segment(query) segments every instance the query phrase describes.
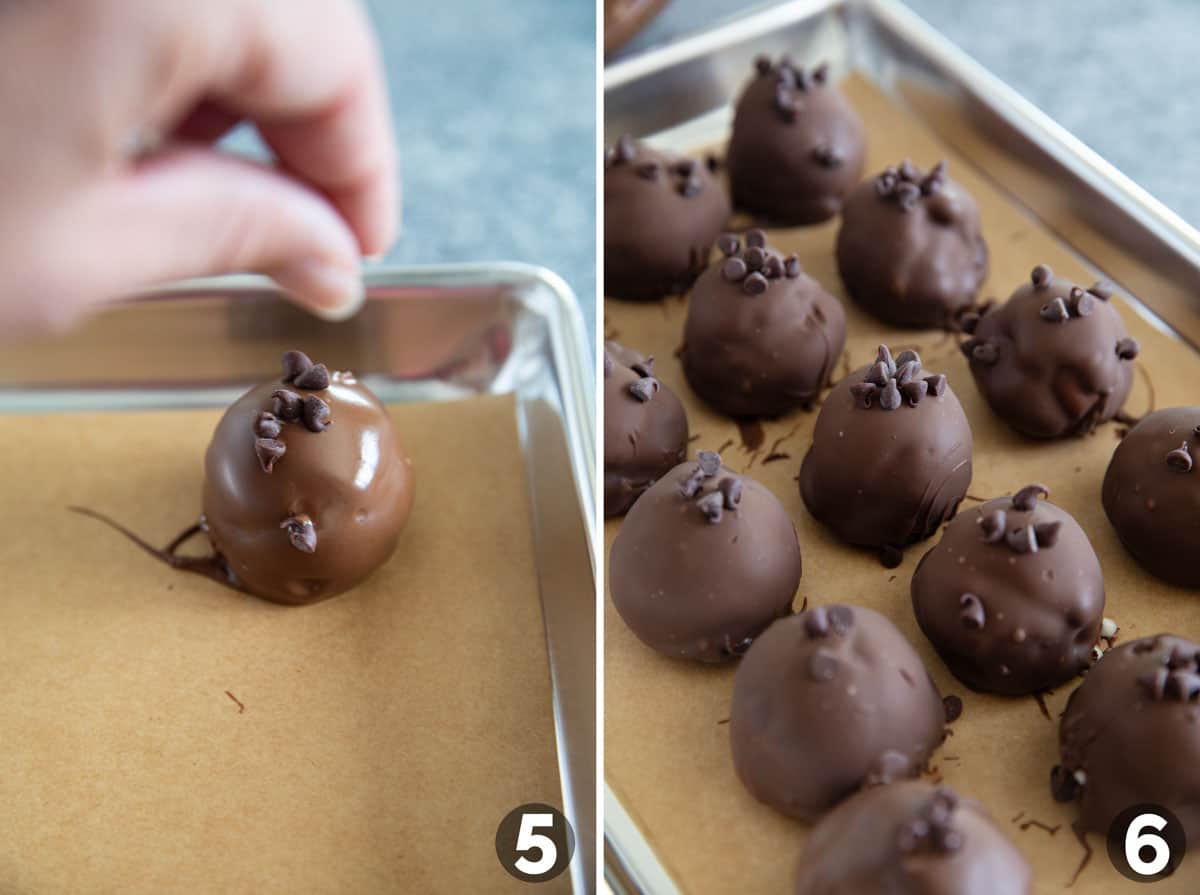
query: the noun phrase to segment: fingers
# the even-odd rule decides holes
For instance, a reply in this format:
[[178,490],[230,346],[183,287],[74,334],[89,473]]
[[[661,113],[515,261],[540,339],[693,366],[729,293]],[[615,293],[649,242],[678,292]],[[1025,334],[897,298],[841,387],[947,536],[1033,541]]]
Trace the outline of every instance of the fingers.
[[87,192],[65,218],[58,233],[49,233],[50,244],[70,247],[76,281],[87,285],[78,300],[106,299],[169,280],[234,272],[255,272],[270,275],[299,303],[332,320],[350,316],[363,302],[357,241],[346,224],[321,195],[274,170],[209,149],[180,147],[151,158],[129,173],[104,182]]
[[363,12],[352,0],[295,0],[286,4],[265,0],[242,0],[246,16],[237,52],[215,86],[215,98],[227,109],[253,120],[285,170],[327,196],[348,223],[365,255],[384,252],[396,235],[398,213],[398,177],[391,122],[379,52]]

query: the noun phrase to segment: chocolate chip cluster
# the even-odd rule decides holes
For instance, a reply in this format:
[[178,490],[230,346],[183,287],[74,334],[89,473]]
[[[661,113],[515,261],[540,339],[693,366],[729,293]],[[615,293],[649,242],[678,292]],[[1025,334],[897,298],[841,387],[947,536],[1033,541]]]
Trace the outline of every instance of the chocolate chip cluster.
[[867,409],[877,405],[885,411],[897,410],[904,402],[913,408],[927,395],[939,397],[944,394],[947,386],[944,374],[935,374],[921,377],[921,362],[918,354],[911,350],[902,351],[895,360],[886,345],[879,345],[876,363],[870,367],[864,380],[852,386],[851,391],[858,408]]
[[949,789],[939,788],[914,816],[903,823],[897,832],[897,845],[902,854],[923,853],[950,853],[959,850],[963,844],[963,835],[952,827],[953,815],[958,806],[958,797]]
[[932,196],[943,189],[946,179],[946,161],[940,161],[926,174],[906,159],[898,165],[889,167],[876,177],[875,183],[877,194],[883,199],[896,202],[903,211],[909,212],[915,209],[922,198]]
[[747,295],[756,296],[765,293],[773,280],[799,278],[803,272],[798,256],[793,254],[785,258],[767,247],[765,232],[760,229],[750,229],[745,234],[745,244],[733,233],[722,234],[716,243],[725,258],[721,265],[721,276],[727,281],[741,284],[742,291]]
[[[1060,520],[1031,525],[1015,524],[1011,526],[1008,514],[1003,509],[997,509],[984,516],[980,521],[983,542],[991,544],[1004,543],[1011,551],[1018,554],[1035,553],[1040,549],[1054,546],[1057,542],[1061,526]],[[1022,512],[1031,512],[1035,509],[1039,498],[1048,496],[1048,490],[1045,485],[1033,484],[1019,490],[1012,498],[1013,509]]]
[[[1181,444],[1181,446],[1167,453],[1165,461],[1169,467],[1178,472],[1187,473],[1192,471],[1194,467],[1194,462],[1191,455],[1189,442],[1185,440]],[[1196,436],[1200,437],[1200,425],[1193,430]]]
[[[846,606],[837,605],[826,608],[817,607],[805,613],[804,626],[806,634],[813,640],[822,640],[831,636],[844,636],[852,628],[854,621],[853,609]],[[830,651],[818,647],[809,657],[807,671],[811,680],[820,683],[831,681],[836,677],[840,669],[839,659]]]
[[680,484],[680,494],[685,498],[693,501],[711,524],[720,523],[725,510],[733,510],[739,506],[743,491],[743,484],[740,478],[731,476],[722,477],[716,484],[715,490],[704,492],[705,485],[719,474],[721,469],[721,457],[714,451],[700,451],[697,456],[697,464],[691,475]]
[[[1152,701],[1195,702],[1200,696],[1200,653],[1173,647],[1169,654],[1162,657],[1162,665],[1151,672],[1138,676],[1137,683],[1146,693]],[[1147,651],[1155,646],[1153,641],[1146,645]]]
[[605,155],[605,168],[613,168],[632,164],[634,173],[639,177],[650,182],[655,182],[662,178],[668,178],[676,193],[685,198],[693,198],[703,191],[705,184],[699,163],[692,159],[679,159],[670,163],[663,163],[652,158],[635,164],[638,155],[636,143],[630,134],[625,134],[620,137],[614,146],[609,148]]
[[[661,384],[653,375],[654,357],[648,357],[644,360],[638,361],[631,365],[631,369],[638,374],[640,378],[629,385],[628,392],[637,400],[644,403],[650,401],[660,388]],[[610,355],[606,352],[604,358],[604,376],[607,380],[612,374],[614,363]]]
[[[301,395],[289,389],[276,389],[272,395],[272,410],[260,412],[253,423],[256,455],[264,472],[271,473],[275,465],[286,454],[286,444],[279,439],[284,424],[299,421],[311,432],[321,433],[331,425],[329,405],[315,394]],[[330,383],[330,373],[324,364],[315,364],[302,352],[293,350],[285,353],[282,358],[283,380],[301,390],[313,392],[327,389]]]
[[[773,97],[773,107],[780,119],[786,123],[793,123],[804,106],[803,95],[818,87],[824,86],[828,80],[829,68],[827,63],[822,63],[808,71],[785,54],[776,65],[768,56],[758,56],[755,61],[755,67],[759,77],[775,77],[775,91]],[[830,147],[822,151],[829,161],[828,166],[835,167],[843,162],[842,156]]]

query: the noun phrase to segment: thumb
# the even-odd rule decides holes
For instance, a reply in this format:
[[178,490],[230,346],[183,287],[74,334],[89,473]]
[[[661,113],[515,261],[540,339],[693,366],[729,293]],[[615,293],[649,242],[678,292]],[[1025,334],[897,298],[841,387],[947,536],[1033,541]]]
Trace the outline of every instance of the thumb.
[[76,296],[81,303],[110,298],[175,279],[241,272],[263,273],[273,278],[295,301],[327,319],[343,319],[358,310],[364,297],[356,237],[327,199],[276,169],[211,149],[190,147],[169,149],[87,190],[64,225],[73,231],[58,244],[84,248],[73,262],[89,293]]

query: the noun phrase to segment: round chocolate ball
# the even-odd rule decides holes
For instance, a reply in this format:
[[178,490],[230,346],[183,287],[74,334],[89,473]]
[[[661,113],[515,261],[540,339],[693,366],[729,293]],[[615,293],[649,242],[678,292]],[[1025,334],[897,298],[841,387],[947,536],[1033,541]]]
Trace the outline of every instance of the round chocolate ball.
[[899,548],[931,536],[943,522],[953,516],[971,481],[972,436],[968,421],[945,376],[922,370],[917,352],[905,351],[893,358],[886,346],[880,346],[877,361],[844,377],[827,396],[816,421],[812,445],[800,469],[800,492],[809,511],[845,542],[866,547]]
[[604,368],[604,448],[605,482],[604,508],[606,517],[621,516],[647,488],[687,457],[688,425],[685,411],[674,393],[654,377],[654,361],[613,341],[605,342]]
[[944,161],[926,173],[906,161],[857,186],[846,201],[836,244],[836,255],[840,275],[850,297],[871,315],[890,325],[909,328],[956,328],[958,318],[971,307],[988,270],[988,250],[982,237],[978,207],[966,190],[946,176]]
[[647,302],[687,290],[706,266],[713,243],[731,215],[730,202],[724,188],[704,163],[663,153],[624,136],[606,153],[604,175],[604,292],[609,297]]
[[1163,634],[1131,641],[1109,650],[1096,662],[1080,686],[1071,694],[1061,720],[1059,742],[1062,764],[1051,775],[1051,791],[1059,801],[1078,801],[1080,828],[1106,834],[1117,816],[1134,805],[1151,804],[1162,806],[1175,815],[1193,847],[1200,842],[1200,688],[1200,644],[1171,635]]
[[872,787],[852,796],[819,821],[808,837],[798,871],[794,895],[862,895],[866,893],[894,893],[898,895],[1032,895],[1032,873],[1027,861],[979,803],[961,798],[949,788],[921,781],[901,781],[889,785]]
[[252,388],[230,407],[219,422],[206,453],[203,510],[209,539],[227,566],[232,584],[275,603],[306,604],[329,598],[358,584],[391,556],[411,508],[414,492],[412,463],[399,444],[393,424],[381,402],[350,373],[329,372],[297,351],[284,355],[284,376]]
[[845,315],[840,303],[813,278],[805,274],[796,255],[785,257],[768,247],[762,230],[750,230],[743,241],[728,233],[718,241],[723,256],[700,277],[690,296],[681,361],[690,385],[706,401],[721,412],[734,417],[776,416],[798,407],[810,408],[828,381],[845,343]]
[[1088,434],[1099,424],[1112,418],[1121,410],[1131,387],[1137,343],[1129,337],[1118,313],[1108,300],[1112,289],[1102,281],[1087,290],[1053,274],[1042,264],[1033,270],[1030,282],[1018,287],[1006,303],[967,323],[974,336],[961,345],[978,388],[995,413],[1014,430],[1027,437],[1045,439]]
[[1100,563],[1084,531],[1068,512],[1040,498],[1047,493],[1043,485],[1030,485],[1010,497],[1001,497],[959,513],[945,528],[941,541],[923,557],[912,578],[911,591],[917,622],[954,675],[972,689],[1012,696],[1030,694],[1060,685],[1089,667],[1103,621],[1104,585]]
[[729,730],[735,769],[753,797],[795,818],[811,822],[864,785],[917,776],[943,738],[945,711],[942,700],[916,651],[887,618],[867,608],[838,605],[816,608],[775,622],[754,642],[740,664],[735,679]]
[[1147,415],[1125,435],[1112,456],[1103,481],[1102,500],[1105,511],[1125,547],[1142,566],[1162,580],[1185,588],[1200,589],[1200,478],[1200,406],[1167,408]]
[[649,646],[667,656],[713,663],[737,658],[772,620],[789,613],[801,575],[801,554],[793,524],[781,504],[767,488],[722,466],[718,454],[701,450],[697,460],[678,465],[643,494],[630,509],[612,545],[609,564],[609,583],[614,606],[633,633]]
[[856,113],[830,79],[825,63],[808,70],[784,56],[777,64],[762,56],[756,62],[756,74],[738,99],[726,161],[735,206],[780,225],[810,225],[826,220],[840,212],[843,201],[862,175],[865,152],[865,128]]

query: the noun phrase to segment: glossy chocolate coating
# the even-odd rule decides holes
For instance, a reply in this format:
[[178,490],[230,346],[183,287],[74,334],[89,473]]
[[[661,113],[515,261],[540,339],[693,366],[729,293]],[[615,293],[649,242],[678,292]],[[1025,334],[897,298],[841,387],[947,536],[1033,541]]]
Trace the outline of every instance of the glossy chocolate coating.
[[[1067,280],[1050,274],[1043,266],[1036,275],[1039,286],[1030,281],[1017,288],[1005,304],[982,315],[971,339],[962,344],[976,383],[992,410],[1020,435],[1040,439],[1084,435],[1119,412],[1131,388],[1136,347],[1111,303]],[[1107,295],[1109,291],[1102,285],[1095,286]]]
[[[728,251],[701,276],[690,296],[681,361],[690,386],[717,410],[734,417],[776,416],[798,407],[810,408],[827,383],[844,346],[846,327],[842,305],[813,278],[803,273],[796,256],[787,259],[767,247],[761,231],[750,231],[746,240],[765,243],[759,246],[743,246],[732,234],[721,238]],[[772,276],[760,272],[761,279],[747,282],[755,274],[745,262],[748,255],[756,270],[762,267]]]
[[1088,668],[1103,623],[1104,585],[1100,563],[1083,529],[1068,512],[1022,489],[1017,498],[1003,496],[963,511],[946,526],[941,541],[923,557],[912,578],[911,591],[917,622],[954,675],[974,690],[1013,696],[1029,694],[1059,685]]
[[908,328],[955,328],[957,317],[972,305],[988,270],[988,251],[981,234],[980,217],[976,202],[962,187],[945,176],[940,166],[927,174],[904,163],[858,185],[846,200],[835,249],[840,276],[850,297],[866,311],[885,323]]
[[606,56],[614,52],[630,40],[656,16],[667,4],[668,0],[604,0],[604,51]]
[[[235,402],[219,421],[206,454],[203,505],[208,534],[217,553],[224,559],[236,586],[277,603],[299,604],[317,602],[347,590],[362,581],[391,555],[413,504],[414,486],[411,462],[398,443],[394,427],[383,405],[367,388],[348,374],[334,374],[327,388],[305,392],[279,378],[254,387]],[[256,455],[254,428],[260,413],[272,411],[274,391],[293,388],[298,395],[319,397],[329,408],[330,426],[316,433],[298,421],[283,424],[276,439],[286,447],[268,474]],[[295,547],[285,522],[306,517],[312,524],[308,534],[316,539],[312,553]]]
[[784,58],[776,65],[763,58],[756,62],[756,74],[738,99],[726,161],[735,206],[779,225],[805,225],[819,223],[839,213],[844,199],[861,177],[865,154],[865,128],[856,113],[829,78],[823,65],[807,71]]
[[[681,463],[645,492],[627,513],[612,547],[609,564],[609,584],[614,605],[630,629],[647,645],[669,657],[695,659],[710,663],[727,661],[741,655],[756,636],[776,618],[789,613],[801,575],[801,556],[794,526],[781,504],[765,486],[721,466],[711,477],[697,478],[698,461]],[[737,480],[741,481],[741,494],[736,508],[725,507],[715,523],[704,510],[705,501],[723,506],[720,489]],[[692,497],[685,497],[682,489],[695,477],[701,486]]]
[[[872,376],[877,364],[858,369],[841,380],[826,397],[815,425],[813,441],[800,469],[800,492],[809,511],[844,541],[865,547],[900,547],[925,539],[954,514],[971,481],[972,435],[966,416],[945,378],[921,369],[915,378],[928,386],[915,407],[902,395],[895,410],[885,410],[881,403],[884,388],[866,408],[854,394]],[[940,382],[941,396],[933,391]]]
[[1061,720],[1059,741],[1062,766],[1051,777],[1061,782],[1051,786],[1057,798],[1078,800],[1080,826],[1085,830],[1106,834],[1118,813],[1138,804],[1158,804],[1173,813],[1183,826],[1191,847],[1200,844],[1200,702],[1200,644],[1166,634],[1130,641],[1105,652],[1069,699]]
[[1023,895],[1032,894],[1032,873],[1027,861],[979,803],[958,797],[950,788],[921,781],[902,781],[866,789],[843,802],[813,827],[798,868],[795,895]]
[[1200,590],[1200,406],[1165,408],[1147,415],[1127,433],[1114,452],[1103,480],[1102,499],[1105,512],[1127,550],[1150,572],[1171,584]]
[[604,460],[605,484],[604,509],[606,517],[618,516],[626,512],[636,499],[659,478],[687,458],[688,424],[684,409],[672,391],[652,377],[654,361],[615,342],[605,342],[604,381]]
[[752,645],[740,664],[735,678],[730,721],[730,738],[735,769],[752,796],[790,816],[811,822],[865,784],[916,777],[943,738],[945,712],[942,700],[916,651],[890,621],[878,613],[860,606],[818,607],[773,623]]
[[604,294],[619,299],[650,301],[687,290],[706,266],[713,243],[731,215],[730,202],[724,188],[703,163],[662,153],[625,136],[606,153],[604,176]]

